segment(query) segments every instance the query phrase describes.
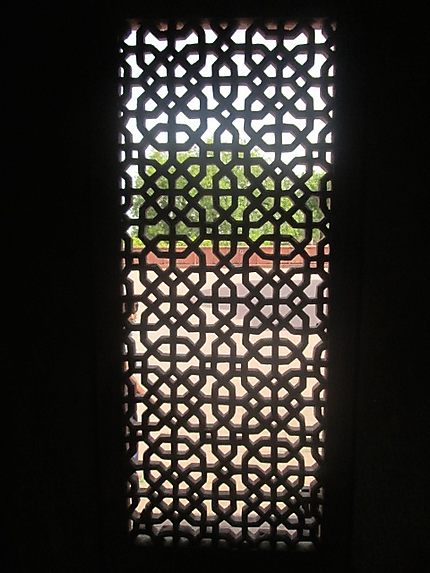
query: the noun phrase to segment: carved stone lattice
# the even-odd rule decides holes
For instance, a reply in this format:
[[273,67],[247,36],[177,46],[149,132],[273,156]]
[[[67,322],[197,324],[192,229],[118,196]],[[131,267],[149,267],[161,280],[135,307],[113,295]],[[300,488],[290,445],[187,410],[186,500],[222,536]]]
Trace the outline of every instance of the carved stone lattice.
[[129,497],[130,535],[143,544],[289,548],[316,547],[320,544],[324,497],[319,473],[323,464],[327,378],[327,323],[333,91],[334,26],[328,21],[204,21],[142,22],[130,28],[120,43],[120,148],[123,240],[124,362],[125,432],[129,458]]

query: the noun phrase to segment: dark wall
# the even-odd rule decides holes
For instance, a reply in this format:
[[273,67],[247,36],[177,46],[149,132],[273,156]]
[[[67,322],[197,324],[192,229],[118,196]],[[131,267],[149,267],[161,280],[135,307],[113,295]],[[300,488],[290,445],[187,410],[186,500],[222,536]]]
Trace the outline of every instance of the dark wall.
[[[9,235],[12,253],[19,253],[20,280],[9,277],[19,293],[20,308],[12,321],[22,325],[13,345],[18,355],[10,380],[17,389],[14,411],[20,449],[12,459],[19,486],[12,510],[17,538],[11,571],[30,572],[37,563],[46,572],[60,573],[109,570],[101,558],[100,522],[107,516],[103,509],[107,493],[100,497],[101,459],[100,419],[107,419],[101,408],[98,382],[116,367],[112,356],[106,354],[101,362],[97,341],[103,338],[107,348],[115,343],[105,332],[116,323],[113,257],[115,241],[115,146],[113,109],[115,92],[112,70],[114,47],[113,25],[117,16],[116,2],[85,2],[68,6],[24,7],[8,19],[9,48],[13,55],[11,68],[17,111],[13,119],[14,144],[10,168],[15,175],[5,203],[13,221]],[[359,342],[354,367],[356,374],[354,476],[354,505],[351,572],[366,573],[423,571],[426,563],[424,550],[429,531],[425,509],[427,476],[425,472],[428,373],[425,364],[428,344],[426,242],[428,177],[424,172],[426,100],[425,21],[407,5],[395,13],[353,2],[343,3],[340,14],[351,77],[347,92],[355,149],[354,176],[360,183],[360,212],[350,211],[351,222],[359,216],[361,284]],[[100,251],[100,236],[107,251]]]
[[426,229],[428,225],[424,158],[426,125],[423,101],[425,78],[425,53],[429,43],[424,22],[414,10],[405,4],[398,12],[382,11],[373,19],[373,11],[369,9],[365,38],[368,45],[361,63],[367,88],[364,110],[363,169],[364,207],[366,224],[363,230],[363,263],[360,342],[356,404],[357,412],[354,523],[354,563],[357,571],[421,571],[426,565],[425,549],[429,528],[426,516],[425,474],[426,426],[428,402],[425,356],[429,341],[427,304],[423,301],[426,290]]

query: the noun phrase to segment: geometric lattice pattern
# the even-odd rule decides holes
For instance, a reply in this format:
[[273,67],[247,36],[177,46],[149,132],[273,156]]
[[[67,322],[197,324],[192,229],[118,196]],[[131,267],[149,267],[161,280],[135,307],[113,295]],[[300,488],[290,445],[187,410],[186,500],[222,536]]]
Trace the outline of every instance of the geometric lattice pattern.
[[320,474],[324,458],[325,407],[327,386],[327,336],[334,51],[334,25],[329,21],[202,20],[182,22],[143,21],[129,28],[120,43],[120,148],[123,241],[124,361],[125,434],[129,456],[128,497],[131,536],[140,544],[276,548],[316,548],[320,542],[324,497]]

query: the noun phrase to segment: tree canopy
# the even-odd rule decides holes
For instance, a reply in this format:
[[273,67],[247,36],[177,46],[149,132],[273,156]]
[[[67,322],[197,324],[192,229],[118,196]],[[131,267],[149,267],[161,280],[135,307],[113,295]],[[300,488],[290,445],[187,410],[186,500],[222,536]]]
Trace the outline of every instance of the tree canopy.
[[318,242],[324,227],[326,198],[322,201],[319,193],[324,177],[323,173],[315,172],[303,182],[299,185],[287,177],[276,178],[266,175],[271,170],[264,157],[254,150],[248,158],[234,156],[230,151],[221,151],[215,163],[206,158],[203,164],[199,158],[199,149],[176,153],[174,165],[170,161],[167,153],[153,150],[142,172],[134,177],[133,190],[128,215],[131,221],[130,232],[135,247],[150,242],[167,243],[173,239],[179,245],[185,238],[205,244],[211,244],[211,233],[216,231],[216,235],[229,241],[235,240],[239,243],[254,241],[263,236],[270,243],[278,233],[284,239],[289,237],[301,241]]

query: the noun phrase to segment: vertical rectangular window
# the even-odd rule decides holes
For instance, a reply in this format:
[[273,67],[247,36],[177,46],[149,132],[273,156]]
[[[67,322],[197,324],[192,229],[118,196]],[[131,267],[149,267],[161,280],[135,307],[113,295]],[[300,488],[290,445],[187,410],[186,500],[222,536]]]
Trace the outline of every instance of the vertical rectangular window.
[[300,548],[313,549],[319,547],[325,499],[319,473],[324,462],[326,399],[331,399],[327,351],[328,340],[330,213],[334,79],[334,23],[328,20],[207,20],[194,21],[141,21],[131,26],[120,44],[120,150],[123,240],[122,244],[125,437],[129,462],[128,484],[129,534],[137,543],[147,545]]

